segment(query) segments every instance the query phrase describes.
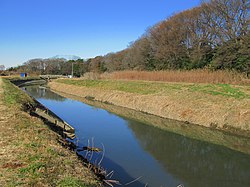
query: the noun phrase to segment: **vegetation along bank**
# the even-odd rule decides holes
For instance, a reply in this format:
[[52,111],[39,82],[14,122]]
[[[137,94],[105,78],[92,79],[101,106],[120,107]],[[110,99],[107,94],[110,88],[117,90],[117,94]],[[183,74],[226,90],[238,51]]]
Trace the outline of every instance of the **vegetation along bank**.
[[80,161],[74,153],[62,147],[57,141],[58,135],[52,131],[40,120],[38,118],[32,117],[24,111],[24,106],[28,103],[32,104],[34,101],[7,80],[0,78],[0,111],[1,115],[0,120],[0,125],[1,129],[0,134],[1,139],[0,140],[0,186],[98,186],[98,183],[94,177],[88,169],[84,168]]
[[242,131],[250,131],[250,90],[249,86],[244,86],[225,84],[209,84],[187,83],[170,83],[143,81],[113,80],[91,80],[75,79],[71,80],[67,79],[60,79],[49,83],[50,88],[53,90],[70,94],[95,100],[144,112],[165,118],[173,119],[201,125],[207,127],[215,128],[236,133],[240,133]]

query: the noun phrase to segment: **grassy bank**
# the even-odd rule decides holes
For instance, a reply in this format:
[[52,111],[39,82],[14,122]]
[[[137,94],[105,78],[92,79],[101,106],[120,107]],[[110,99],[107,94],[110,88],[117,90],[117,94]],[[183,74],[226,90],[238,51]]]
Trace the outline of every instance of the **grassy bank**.
[[51,83],[50,84],[51,88],[57,91],[63,92],[78,96],[91,98],[103,102],[111,103],[115,105],[125,107],[163,117],[192,123],[214,128],[221,129],[235,133],[240,132],[239,130],[248,131],[250,130],[250,86],[223,84],[180,83],[169,83],[163,82],[141,81],[115,80],[97,80],[67,79],[61,79]]
[[190,92],[190,93],[194,92],[211,95],[217,95],[225,97],[230,97],[238,99],[250,99],[250,86],[245,86],[225,84],[209,84],[187,83],[166,83],[162,82],[142,81],[117,80],[85,80],[77,79],[73,80],[69,79],[61,79],[56,82],[72,85],[90,88],[97,88],[106,90],[121,91],[125,92],[145,95],[146,94],[152,94],[165,95],[169,93],[174,93],[180,91],[186,92]]
[[0,144],[1,148],[0,153],[0,186],[97,186],[97,182],[89,170],[83,167],[81,163],[74,154],[57,143],[57,135],[36,118],[32,117],[22,110],[24,104],[33,102],[28,96],[15,87],[8,81],[0,78],[0,110],[1,114],[0,121],[0,125],[1,129],[0,134]]

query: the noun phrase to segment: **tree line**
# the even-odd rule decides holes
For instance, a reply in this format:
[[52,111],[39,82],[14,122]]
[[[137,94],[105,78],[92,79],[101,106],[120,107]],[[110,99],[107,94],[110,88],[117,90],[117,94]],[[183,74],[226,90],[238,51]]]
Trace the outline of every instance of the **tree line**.
[[242,72],[250,73],[250,55],[249,10],[250,4],[249,0],[211,0],[204,1],[197,7],[176,14],[156,24],[150,28],[137,40],[130,44],[128,48],[116,53],[110,53],[104,56],[99,56],[90,60],[90,70],[101,72],[108,71],[131,70],[155,70],[178,69],[192,69],[203,68],[236,70]]
[[79,77],[85,73],[89,71],[89,62],[85,61],[84,59],[72,60],[67,60],[63,58],[50,58],[46,59],[38,58],[37,59],[33,59],[29,60],[22,65],[21,65],[17,67],[12,67],[8,69],[8,71],[17,72],[25,72],[40,75],[50,74],[55,75],[72,75],[72,70],[74,76]]
[[149,71],[156,70],[183,69],[185,70],[206,68],[214,70],[229,69],[250,74],[250,18],[250,0],[203,0],[199,6],[173,15],[149,28],[142,36],[132,43],[125,49],[121,51],[85,60],[81,59],[68,61],[64,59],[32,59],[17,68],[20,70],[40,73],[41,74],[62,74],[67,75],[71,74],[73,63],[74,75],[79,76],[89,71],[102,73],[103,72],[108,72],[124,70],[145,70]]

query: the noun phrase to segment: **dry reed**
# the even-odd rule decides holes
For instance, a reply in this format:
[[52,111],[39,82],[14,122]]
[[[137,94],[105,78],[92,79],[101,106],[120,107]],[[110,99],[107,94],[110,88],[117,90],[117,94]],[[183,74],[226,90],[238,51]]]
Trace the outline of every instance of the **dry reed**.
[[213,83],[234,84],[244,84],[250,81],[242,74],[236,72],[228,71],[220,71],[198,70],[184,71],[170,70],[168,71],[151,71],[153,72],[145,71],[120,71],[114,72],[107,74],[103,74],[101,77],[104,79],[114,79],[135,80],[155,81],[172,82],[177,82],[198,83]]

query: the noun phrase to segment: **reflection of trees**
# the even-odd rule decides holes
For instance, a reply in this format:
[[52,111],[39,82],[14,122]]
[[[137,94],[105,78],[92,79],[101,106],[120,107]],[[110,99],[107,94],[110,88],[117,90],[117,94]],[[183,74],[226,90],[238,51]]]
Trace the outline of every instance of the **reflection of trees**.
[[156,116],[144,113],[134,110],[118,106],[108,104],[101,102],[92,101],[84,98],[75,96],[68,94],[64,94],[60,92],[59,94],[66,98],[70,98],[74,100],[77,100],[97,108],[101,108],[111,113],[119,116],[125,119],[125,120],[130,119],[141,122],[145,124],[159,128],[165,131],[174,132],[172,133],[183,135],[181,136],[191,137],[192,139],[196,139],[212,143],[213,144],[222,145],[231,149],[245,153],[250,154],[250,139],[246,137],[240,136],[241,137],[231,134],[222,132],[222,131],[211,129],[197,125],[188,124],[178,121],[174,120],[166,119]]
[[166,171],[177,177],[186,183],[185,186],[250,186],[250,156],[219,146],[191,139],[171,133],[152,127],[141,124],[133,121],[129,121],[129,126],[138,140],[142,147],[161,163]]
[[44,98],[46,99],[60,101],[64,101],[65,99],[65,98],[52,92],[48,89],[42,87],[36,86],[27,86],[25,89],[27,92],[35,98]]

